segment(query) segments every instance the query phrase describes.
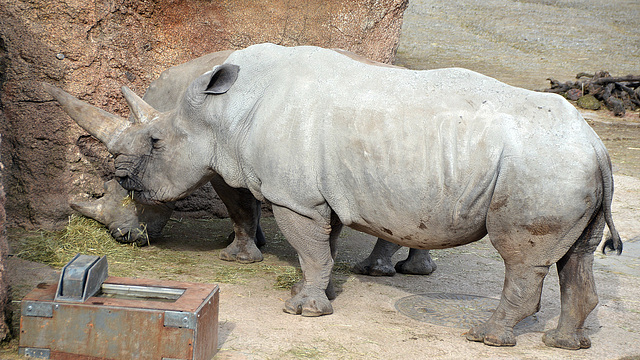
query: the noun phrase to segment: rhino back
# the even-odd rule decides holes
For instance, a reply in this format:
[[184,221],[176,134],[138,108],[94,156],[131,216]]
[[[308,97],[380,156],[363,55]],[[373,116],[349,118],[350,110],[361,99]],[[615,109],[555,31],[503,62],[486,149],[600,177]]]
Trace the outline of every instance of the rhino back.
[[[226,128],[242,129],[242,147],[237,158],[248,186],[257,196],[312,217],[320,204],[328,204],[345,224],[387,238],[406,242],[416,231],[447,241],[468,242],[483,234],[486,215],[501,172],[513,173],[513,179],[527,179],[525,186],[541,186],[560,177],[581,179],[597,170],[592,144],[599,141],[574,108],[560,97],[512,87],[485,76],[463,69],[416,71],[367,65],[332,51],[312,47],[284,48],[273,45],[259,45],[234,53],[226,61],[241,66],[238,81],[230,95]],[[560,188],[549,192],[548,201],[565,190]]]

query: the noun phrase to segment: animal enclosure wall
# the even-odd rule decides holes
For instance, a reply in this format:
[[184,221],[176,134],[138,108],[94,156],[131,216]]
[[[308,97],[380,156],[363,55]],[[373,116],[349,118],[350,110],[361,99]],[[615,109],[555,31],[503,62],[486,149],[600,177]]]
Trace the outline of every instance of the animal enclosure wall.
[[[277,1],[263,0],[209,1],[163,0],[156,1],[47,0],[0,0],[0,130],[3,136],[2,155],[6,169],[3,173],[7,200],[8,225],[49,228],[64,224],[71,211],[68,205],[69,198],[101,196],[103,182],[113,175],[112,162],[104,147],[74,124],[40,86],[42,80],[54,84],[85,101],[116,114],[128,117],[128,110],[119,90],[124,84],[141,95],[148,86],[164,69],[214,51],[243,48],[254,43],[269,42],[290,46],[305,44],[346,49],[378,61],[390,63],[394,57],[407,0],[368,0],[340,1],[310,0]],[[184,211],[197,215],[209,213],[225,216],[224,208],[209,189],[182,206]]]

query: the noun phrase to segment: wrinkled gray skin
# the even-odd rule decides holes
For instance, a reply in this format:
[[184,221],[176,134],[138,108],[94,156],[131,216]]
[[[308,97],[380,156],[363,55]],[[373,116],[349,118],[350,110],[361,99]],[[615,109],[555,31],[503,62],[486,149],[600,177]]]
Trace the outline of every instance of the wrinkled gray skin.
[[[123,204],[123,200],[129,193],[114,181],[107,181],[105,185],[105,193],[102,198],[92,201],[71,203],[71,207],[77,211],[104,224],[117,241],[125,243],[134,243],[140,246],[148,244],[149,240],[161,236],[162,230],[171,216],[174,206],[174,202],[146,205],[135,202]],[[202,56],[186,63],[171,68],[163,72],[158,79],[151,83],[143,98],[145,102],[159,111],[170,111],[177,107],[190,83],[199,76],[216,66],[222,64],[233,51],[221,51]],[[402,247],[379,238],[369,257],[354,266],[353,271],[359,274],[375,276],[393,276],[397,272],[408,274],[427,275],[436,270],[436,265],[430,257],[429,250],[411,249],[406,260],[399,262],[394,266],[390,257]],[[248,263],[262,260],[262,254],[250,244],[244,243],[252,240],[246,237],[239,237],[237,241],[233,232],[229,237],[231,245],[220,252],[220,257],[224,260]],[[233,201],[224,203],[233,214],[234,229],[238,227],[249,226],[244,232],[250,232],[255,212],[236,209],[237,205]],[[347,51],[336,50],[359,61],[380,66],[391,66],[369,60]],[[258,221],[256,234],[253,238],[257,248],[265,244],[265,238]],[[211,182],[219,195],[228,188],[217,181]],[[222,198],[228,197],[223,194]]]
[[140,202],[175,201],[218,175],[233,189],[247,189],[256,199],[271,201],[278,226],[298,253],[305,280],[298,293],[285,302],[285,312],[313,316],[333,313],[326,293],[335,256],[335,244],[343,225],[413,248],[434,249],[454,247],[476,241],[487,235],[505,262],[505,281],[499,305],[487,322],[472,328],[466,335],[468,339],[498,346],[515,346],[514,325],[539,309],[543,281],[552,263],[558,266],[562,307],[557,328],[546,332],[543,339],[546,345],[577,350],[591,345],[582,325],[598,301],[592,272],[593,254],[607,225],[611,234],[604,247],[620,252],[623,247],[610,215],[613,186],[610,161],[604,145],[572,105],[559,96],[515,88],[468,70],[459,68],[417,71],[370,66],[333,51],[314,47],[287,48],[265,43],[232,53],[223,64],[193,81],[175,111],[158,112],[126,88],[122,89],[136,119],[133,123],[90,106],[49,85],[45,86],[76,122],[105,144],[116,157],[116,177]]

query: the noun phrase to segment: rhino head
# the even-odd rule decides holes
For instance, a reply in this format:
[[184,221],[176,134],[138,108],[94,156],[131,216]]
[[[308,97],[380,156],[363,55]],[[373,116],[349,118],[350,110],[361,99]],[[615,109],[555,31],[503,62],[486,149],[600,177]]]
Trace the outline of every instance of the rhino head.
[[159,112],[125,86],[122,91],[132,114],[129,120],[106,112],[82,101],[54,86],[43,83],[45,90],[57,100],[72,119],[93,136],[105,144],[108,150],[115,158],[115,177],[123,188],[133,192],[135,201],[145,204],[153,204],[172,201],[185,197],[194,190],[211,179],[215,174],[212,165],[215,153],[211,126],[206,123],[207,109],[212,104],[211,96],[225,94],[237,79],[239,67],[235,65],[223,64],[197,78],[190,86],[176,108],[167,112]]
[[173,213],[174,203],[172,202],[153,205],[144,205],[131,200],[129,192],[121,187],[114,179],[104,182],[104,195],[98,199],[87,201],[71,201],[70,206],[76,211],[105,225],[114,239],[122,243],[134,243],[139,246],[143,246],[149,244],[150,239],[160,238],[164,227]]

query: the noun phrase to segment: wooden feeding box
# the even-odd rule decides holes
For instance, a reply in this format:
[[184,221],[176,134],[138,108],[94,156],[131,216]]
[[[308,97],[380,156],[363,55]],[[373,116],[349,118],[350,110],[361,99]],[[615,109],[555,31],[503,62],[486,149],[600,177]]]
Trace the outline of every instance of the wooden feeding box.
[[106,257],[90,259],[81,254],[64,267],[58,284],[41,283],[22,299],[19,350],[20,354],[36,358],[70,360],[134,359],[171,360],[210,360],[217,350],[219,291],[218,285],[156,280],[123,278],[106,276]]

